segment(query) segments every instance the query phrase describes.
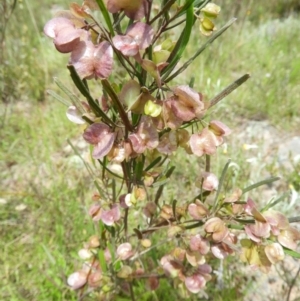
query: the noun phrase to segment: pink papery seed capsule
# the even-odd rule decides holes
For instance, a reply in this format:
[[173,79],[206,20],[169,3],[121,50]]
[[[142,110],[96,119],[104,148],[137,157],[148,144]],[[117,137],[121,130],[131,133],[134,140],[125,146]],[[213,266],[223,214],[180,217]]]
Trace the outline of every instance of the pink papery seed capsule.
[[186,253],[186,258],[189,263],[194,267],[199,266],[201,264],[205,263],[205,258],[200,252],[196,251],[187,250]]
[[201,220],[206,217],[209,213],[209,211],[205,205],[199,200],[197,199],[196,201],[188,206],[188,211],[191,216],[196,220]]
[[210,244],[207,239],[204,238],[199,234],[192,236],[190,240],[190,249],[193,251],[197,251],[204,255],[208,253],[210,249]]
[[183,121],[190,121],[195,118],[201,118],[205,112],[205,108],[204,104],[202,100],[202,95],[192,89],[188,86],[182,85],[184,86],[178,86],[173,88],[174,96],[170,99],[173,112],[177,117]]
[[99,221],[101,218],[101,214],[102,210],[100,204],[94,204],[89,208],[89,212],[88,212],[91,217],[92,217],[93,221]]
[[133,253],[132,247],[130,243],[122,243],[117,249],[117,253],[118,257],[122,260],[125,260],[133,256],[134,252]]
[[211,234],[212,240],[217,243],[222,241],[226,238],[229,233],[229,231],[225,224],[221,219],[217,217],[213,217],[206,222],[204,226],[206,232]]
[[278,262],[283,260],[285,256],[283,248],[279,243],[273,243],[268,245],[266,245],[264,250],[266,255],[271,263],[274,264]]
[[136,133],[130,134],[128,138],[131,142],[133,150],[138,154],[143,153],[148,149],[153,149],[157,147],[159,143],[158,134],[155,127],[154,126],[150,117],[143,116],[140,122]]
[[108,154],[113,146],[115,138],[115,135],[107,125],[103,123],[95,123],[91,125],[84,131],[83,138],[89,143],[95,146],[92,155],[94,159],[101,159]]
[[72,52],[70,59],[70,64],[72,64],[76,70],[79,76],[83,79],[89,79],[96,78],[104,79],[108,78],[112,71],[113,65],[113,48],[108,42],[104,41],[97,45],[95,45],[90,41],[81,41]]
[[123,10],[126,16],[131,19],[135,20],[139,20],[143,18],[146,14],[149,8],[148,6],[149,6],[148,2],[145,0],[107,0],[106,4],[107,8],[110,13],[116,13],[121,10]]
[[141,22],[136,22],[129,27],[125,35],[118,35],[114,36],[112,40],[115,47],[125,56],[138,56],[137,59],[140,60],[138,53],[142,50],[146,49],[151,43],[154,33],[154,32],[151,26],[145,23]]
[[47,22],[44,28],[44,32],[48,37],[52,38],[55,46],[58,51],[62,53],[69,53],[73,51],[77,47],[81,40],[88,39],[89,35],[88,32],[82,29],[75,28],[74,23],[70,20],[66,18],[62,17],[54,18]]
[[113,204],[109,210],[102,210],[101,215],[101,219],[104,224],[108,226],[111,226],[115,224],[115,222],[119,221],[121,217],[121,213],[118,204]]
[[160,263],[166,275],[173,278],[177,277],[181,274],[184,267],[182,263],[180,261],[176,260],[174,260],[174,257],[170,255],[166,255],[161,258]]
[[98,271],[94,271],[92,272],[91,272],[88,278],[88,285],[91,287],[99,287],[102,283],[102,281],[103,277],[102,272]]
[[189,276],[185,278],[185,285],[188,290],[192,293],[196,294],[200,292],[205,286],[206,285],[206,281],[204,277],[202,275],[196,274],[195,275]]
[[215,174],[208,172],[203,172],[201,176],[202,180],[203,180],[202,184],[202,188],[207,191],[212,191],[217,190],[219,183],[219,181]]
[[215,135],[207,128],[204,128],[200,133],[196,134],[192,134],[189,141],[189,144],[191,148],[192,153],[199,157],[205,155],[203,154],[212,155],[216,153],[217,146],[219,145],[219,141],[217,140]]
[[292,250],[296,250],[297,246],[297,241],[300,240],[300,231],[293,227],[289,227],[289,228],[280,231],[280,232],[277,238],[278,242],[283,246]]
[[74,290],[80,289],[82,287],[87,283],[87,279],[88,273],[82,270],[80,270],[78,271],[73,273],[68,277],[67,282],[70,287]]

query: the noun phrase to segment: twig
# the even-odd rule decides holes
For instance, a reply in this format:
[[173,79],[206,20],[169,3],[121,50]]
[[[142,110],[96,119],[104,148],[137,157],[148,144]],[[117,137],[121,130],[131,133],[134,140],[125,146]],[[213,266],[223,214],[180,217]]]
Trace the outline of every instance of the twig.
[[292,289],[293,288],[300,273],[300,265],[298,269],[298,270],[290,285],[286,301],[289,301],[290,299],[290,297]]

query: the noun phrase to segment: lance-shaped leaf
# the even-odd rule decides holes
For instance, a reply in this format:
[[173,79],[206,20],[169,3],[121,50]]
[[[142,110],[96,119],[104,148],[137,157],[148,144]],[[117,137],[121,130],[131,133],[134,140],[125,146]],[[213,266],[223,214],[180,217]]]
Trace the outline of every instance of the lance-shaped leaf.
[[105,79],[111,74],[113,65],[113,50],[110,44],[105,41],[95,46],[92,42],[88,41],[81,41],[77,46],[75,50],[71,54],[70,62],[74,67],[80,78],[84,79],[98,78]]
[[115,135],[107,125],[102,123],[95,123],[91,125],[84,131],[83,138],[89,143],[95,146],[92,154],[94,159],[101,159],[108,154],[111,149],[113,146],[115,138]]

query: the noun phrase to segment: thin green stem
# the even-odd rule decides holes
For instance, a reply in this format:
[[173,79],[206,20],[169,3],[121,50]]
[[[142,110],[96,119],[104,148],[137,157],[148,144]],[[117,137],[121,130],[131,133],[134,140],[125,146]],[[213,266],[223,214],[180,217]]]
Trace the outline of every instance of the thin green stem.
[[171,6],[175,3],[176,0],[172,0],[168,1],[158,14],[149,22],[149,26],[150,25],[163,15],[163,14],[169,10]]
[[107,79],[106,79],[101,80],[104,89],[111,98],[113,103],[115,104],[118,110],[118,111],[127,131],[131,131],[133,130],[132,125],[131,125],[126,112],[117,95],[114,90],[111,86]]

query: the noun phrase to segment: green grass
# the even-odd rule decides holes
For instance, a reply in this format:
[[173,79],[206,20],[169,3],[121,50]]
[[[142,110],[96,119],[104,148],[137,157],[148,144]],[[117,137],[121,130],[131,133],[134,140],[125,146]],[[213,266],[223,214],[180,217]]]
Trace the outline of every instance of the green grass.
[[[45,93],[46,89],[53,89],[62,94],[53,83],[52,76],[58,76],[67,86],[70,82],[65,68],[67,57],[55,52],[52,42],[42,35],[43,24],[50,18],[51,1],[38,2],[28,0],[19,2],[8,23],[3,56],[4,60],[0,67],[1,96],[3,101],[0,105],[0,198],[6,200],[7,204],[0,204],[0,263],[1,279],[0,300],[76,300],[76,296],[66,285],[66,277],[81,265],[77,253],[86,239],[95,232],[86,212],[95,189],[85,169],[72,161],[72,153],[65,151],[67,138],[77,139],[82,134],[82,128],[73,125],[65,118],[65,108]],[[300,124],[298,113],[300,109],[300,56],[299,17],[290,17],[279,20],[274,19],[279,13],[270,13],[266,16],[261,13],[261,7],[244,19],[246,7],[242,7],[240,20],[198,58],[186,72],[182,84],[189,82],[192,73],[195,77],[195,88],[204,93],[209,100],[242,74],[249,72],[253,78],[221,102],[212,112],[212,118],[222,120],[233,128],[238,127],[240,120],[268,120],[273,124],[287,131],[294,133]],[[164,190],[164,199],[188,200],[194,196],[195,182],[203,164],[198,160],[181,153],[177,159],[177,167],[174,173],[175,182]],[[219,174],[228,158],[232,157],[241,169],[229,171],[236,174],[229,186],[247,187],[251,170],[245,168],[245,153],[234,148],[226,154],[220,153],[213,165]],[[243,288],[238,288],[240,272],[231,273],[231,261],[223,275],[225,287],[221,292],[209,287],[216,300],[242,300]],[[170,288],[166,280],[157,292],[158,300],[164,300],[165,292]],[[193,39],[202,43],[206,40],[197,32],[193,32]],[[20,212],[15,208],[22,203],[27,207]],[[228,20],[224,17],[218,19],[219,27]],[[156,300],[150,293],[142,300]],[[143,286],[137,292],[143,295]],[[295,183],[296,173],[294,178],[288,180]],[[188,55],[192,54],[194,50],[190,49]],[[59,5],[66,1],[55,2]]]

